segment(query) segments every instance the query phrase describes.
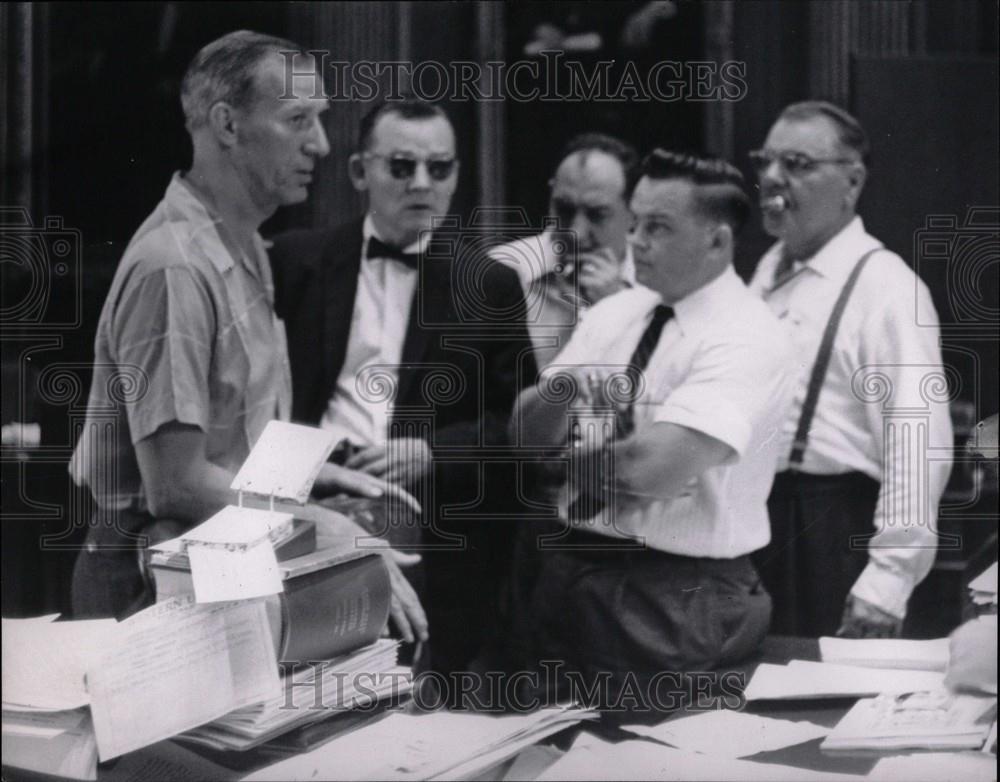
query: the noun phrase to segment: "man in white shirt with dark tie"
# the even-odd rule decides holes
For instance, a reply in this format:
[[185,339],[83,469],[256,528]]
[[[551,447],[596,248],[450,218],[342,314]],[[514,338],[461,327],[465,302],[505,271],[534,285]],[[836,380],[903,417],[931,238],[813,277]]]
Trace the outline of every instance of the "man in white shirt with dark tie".
[[835,105],[815,101],[789,105],[772,126],[762,149],[750,155],[757,166],[765,231],[779,240],[762,259],[750,285],[783,321],[794,343],[798,360],[798,389],[784,426],[780,469],[770,501],[773,543],[755,559],[775,603],[774,632],[789,634],[876,637],[899,635],[911,592],[927,574],[935,558],[937,508],[951,468],[952,432],[936,314],[927,288],[901,258],[868,233],[855,209],[867,176],[868,142],[858,120]]
[[[734,240],[750,211],[740,173],[726,162],[656,150],[648,157],[630,203],[635,222],[630,235],[640,287],[603,299],[588,312],[563,352],[519,398],[513,425],[522,444],[569,455],[570,480],[559,505],[561,524],[547,533],[539,528],[540,569],[535,581],[520,593],[509,652],[515,664],[537,668],[543,660],[554,660],[583,675],[588,687],[609,676],[614,689],[628,687],[629,678],[650,688],[664,673],[712,670],[753,653],[767,632],[771,605],[748,556],[769,541],[766,503],[778,454],[775,436],[791,394],[790,350],[779,323],[733,272]],[[567,382],[577,387],[577,394],[567,394]]]

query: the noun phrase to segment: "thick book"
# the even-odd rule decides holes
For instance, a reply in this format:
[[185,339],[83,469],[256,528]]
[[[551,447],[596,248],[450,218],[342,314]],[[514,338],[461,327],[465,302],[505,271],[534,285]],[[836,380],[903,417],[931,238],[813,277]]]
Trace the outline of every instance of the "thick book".
[[[280,594],[267,598],[266,603],[280,663],[298,664],[337,657],[369,644],[378,638],[388,618],[391,593],[388,571],[380,554],[358,549],[352,543],[337,547],[322,548],[278,563],[285,590]],[[181,594],[190,594],[193,589],[190,571],[179,567],[160,564],[154,559],[150,566],[156,583],[157,601]]]

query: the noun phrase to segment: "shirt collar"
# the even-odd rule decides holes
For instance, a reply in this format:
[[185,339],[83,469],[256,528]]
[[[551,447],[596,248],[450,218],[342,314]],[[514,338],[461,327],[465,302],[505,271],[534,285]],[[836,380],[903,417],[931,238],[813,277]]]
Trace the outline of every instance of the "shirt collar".
[[734,307],[743,306],[741,297],[746,287],[730,264],[720,275],[672,305],[677,323],[683,334],[704,324],[709,324],[716,320],[719,314],[727,311]]
[[[406,247],[401,248],[403,253],[422,255],[425,251],[431,237],[431,231],[422,231],[418,239]],[[366,246],[369,239],[375,237],[386,244],[390,244],[379,233],[376,229],[370,213],[365,216],[362,228],[364,241]]]
[[[807,269],[821,276],[835,280],[846,279],[860,256],[869,250],[879,245],[879,241],[867,234],[861,216],[856,216],[812,256],[804,261]],[[775,248],[780,258],[781,243]]]
[[[235,266],[235,261],[219,235],[217,227],[222,221],[195,193],[182,175],[180,171],[174,173],[163,200],[178,219],[189,224],[191,238],[201,246],[204,254],[220,273],[227,272]],[[259,237],[255,237],[255,244],[259,242]]]

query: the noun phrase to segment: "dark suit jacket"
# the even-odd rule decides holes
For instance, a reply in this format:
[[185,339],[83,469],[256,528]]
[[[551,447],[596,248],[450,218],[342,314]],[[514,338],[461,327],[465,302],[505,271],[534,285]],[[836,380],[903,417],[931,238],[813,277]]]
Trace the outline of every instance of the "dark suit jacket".
[[[433,412],[432,449],[447,446],[501,445],[507,443],[506,428],[518,391],[535,380],[535,366],[526,325],[522,291],[515,272],[479,253],[455,259],[456,236],[437,233],[422,259],[403,350],[391,425],[397,428],[406,416],[424,411]],[[313,426],[319,423],[345,361],[363,246],[361,219],[332,229],[292,231],[275,237],[271,256],[276,288],[276,311],[286,324],[293,381],[293,419]]]

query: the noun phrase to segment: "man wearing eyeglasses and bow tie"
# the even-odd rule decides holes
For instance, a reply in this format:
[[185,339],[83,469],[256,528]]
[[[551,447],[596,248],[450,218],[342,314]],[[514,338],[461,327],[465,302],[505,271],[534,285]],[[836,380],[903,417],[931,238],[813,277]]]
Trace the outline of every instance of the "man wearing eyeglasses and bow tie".
[[[335,228],[291,232],[276,238],[273,251],[278,312],[286,321],[293,380],[293,418],[336,431],[345,465],[404,486],[422,502],[424,528],[395,529],[389,538],[399,545],[423,543],[446,547],[424,551],[426,586],[424,601],[434,633],[431,664],[438,670],[455,670],[477,651],[479,633],[490,616],[509,528],[456,518],[480,515],[495,498],[491,464],[480,481],[475,449],[506,444],[506,426],[517,392],[517,361],[523,356],[524,383],[533,378],[523,299],[515,273],[486,258],[455,257],[429,245],[436,218],[446,217],[458,182],[455,130],[441,107],[410,98],[377,105],[360,122],[358,150],[349,158],[349,174],[354,187],[368,198],[365,217]],[[436,449],[464,448],[468,453],[463,461],[432,465]]]
[[787,106],[771,129],[762,149],[750,154],[758,172],[764,229],[779,241],[762,257],[751,284],[787,326],[800,358],[798,391],[783,430],[783,457],[769,503],[773,542],[755,558],[775,605],[772,633],[884,638],[899,635],[912,589],[927,575],[935,557],[937,506],[950,473],[952,437],[936,315],[927,287],[901,258],[868,233],[856,209],[867,175],[868,141],[857,119],[833,104],[811,101]]

